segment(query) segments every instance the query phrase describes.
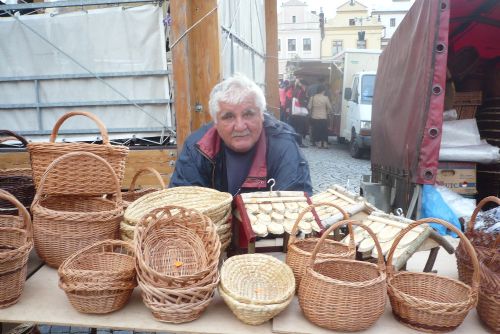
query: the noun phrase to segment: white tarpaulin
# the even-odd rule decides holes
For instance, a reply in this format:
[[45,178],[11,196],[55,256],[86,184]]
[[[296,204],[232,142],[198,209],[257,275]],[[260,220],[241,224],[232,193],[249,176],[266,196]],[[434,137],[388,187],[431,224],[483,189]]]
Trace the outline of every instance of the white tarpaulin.
[[[153,104],[148,102],[166,101],[171,96],[167,75],[139,75],[138,72],[165,71],[167,67],[165,52],[165,40],[161,8],[152,4],[138,7],[128,8],[116,7],[64,13],[57,15],[43,14],[18,16],[14,18],[0,18],[0,128],[23,132],[41,132],[51,130],[54,123],[63,113],[74,109],[86,110],[97,114],[111,131],[123,130],[130,133],[173,127],[169,103]],[[91,123],[75,121],[63,126],[64,130],[73,129],[94,129]],[[61,76],[88,75],[89,71],[103,76],[104,83],[96,78],[60,78]],[[106,77],[110,73],[126,73],[131,75],[116,77]],[[37,109],[35,104],[41,106],[41,125]],[[72,107],[74,104],[90,104],[95,106]],[[129,103],[140,100],[140,108]],[[19,82],[20,76],[28,79]],[[54,104],[64,105],[54,108]]]

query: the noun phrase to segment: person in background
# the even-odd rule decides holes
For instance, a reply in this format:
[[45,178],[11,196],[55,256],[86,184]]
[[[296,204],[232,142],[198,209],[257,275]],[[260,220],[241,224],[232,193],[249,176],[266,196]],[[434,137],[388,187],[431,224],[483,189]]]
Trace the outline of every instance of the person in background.
[[269,190],[268,180],[272,178],[276,181],[273,190],[288,190],[303,191],[311,195],[312,189],[309,166],[295,140],[296,134],[290,126],[265,113],[266,100],[261,88],[252,81],[241,75],[236,75],[216,85],[210,94],[209,109],[213,122],[202,127],[193,133],[186,139],[181,153],[176,163],[174,172],[170,181],[170,187],[193,185],[211,188],[235,194],[259,190]]
[[286,112],[286,91],[289,85],[289,81],[287,80],[283,80],[279,88],[280,108],[280,121],[284,122],[288,122],[288,116]]
[[329,99],[325,94],[326,86],[320,85],[317,89],[317,93],[310,98],[308,106],[311,116],[311,140],[313,147],[318,143],[318,147],[323,148],[328,148],[328,129],[327,124],[328,116],[332,111],[332,106]]
[[[303,148],[308,147],[302,143],[306,136],[308,132],[308,121],[307,116],[301,115],[294,115],[292,111],[290,118],[290,125],[294,128],[298,135],[297,142],[299,146]],[[294,86],[293,91],[293,96],[298,102],[298,106],[302,107],[306,107],[307,105],[306,85],[306,83],[297,79]],[[293,104],[293,98],[292,102]]]

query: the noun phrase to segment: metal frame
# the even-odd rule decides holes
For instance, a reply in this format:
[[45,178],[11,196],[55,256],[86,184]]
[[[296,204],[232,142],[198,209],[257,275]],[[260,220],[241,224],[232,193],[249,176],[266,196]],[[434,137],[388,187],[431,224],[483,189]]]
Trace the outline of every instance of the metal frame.
[[0,5],[0,10],[7,11],[14,10],[33,9],[31,10],[41,9],[63,7],[78,7],[98,5],[126,4],[143,3],[157,3],[163,1],[155,0],[84,0],[86,1],[78,0],[67,0],[69,1],[45,2],[30,3],[18,4],[12,4]]

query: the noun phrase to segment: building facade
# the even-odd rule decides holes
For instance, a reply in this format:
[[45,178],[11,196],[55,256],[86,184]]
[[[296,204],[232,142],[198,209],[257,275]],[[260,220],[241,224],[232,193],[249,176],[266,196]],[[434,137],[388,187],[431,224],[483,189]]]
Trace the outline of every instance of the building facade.
[[286,63],[290,60],[320,60],[320,50],[321,40],[319,24],[319,13],[309,10],[308,6],[305,2],[296,0],[291,0],[282,3],[278,12],[278,50],[279,78],[289,79],[292,73],[287,73]]
[[381,45],[381,49],[384,49],[387,45],[390,39],[403,19],[406,14],[409,10],[415,1],[416,0],[392,0],[391,4],[380,4],[375,7],[372,12],[372,17],[375,17],[384,26],[384,30],[382,32]]

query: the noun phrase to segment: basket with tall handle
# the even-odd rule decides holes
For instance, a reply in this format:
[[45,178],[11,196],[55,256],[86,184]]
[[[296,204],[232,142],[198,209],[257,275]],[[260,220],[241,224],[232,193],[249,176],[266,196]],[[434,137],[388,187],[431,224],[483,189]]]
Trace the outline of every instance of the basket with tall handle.
[[165,189],[165,184],[159,172],[155,169],[150,167],[146,167],[141,169],[137,171],[132,180],[129,188],[127,192],[122,193],[123,204],[125,209],[134,201],[145,195],[157,190],[159,189],[150,187],[141,189],[136,189],[136,183],[139,177],[144,175],[149,174],[153,175],[161,189]]

